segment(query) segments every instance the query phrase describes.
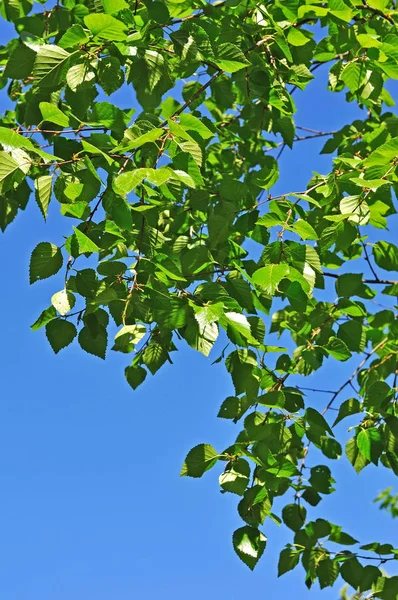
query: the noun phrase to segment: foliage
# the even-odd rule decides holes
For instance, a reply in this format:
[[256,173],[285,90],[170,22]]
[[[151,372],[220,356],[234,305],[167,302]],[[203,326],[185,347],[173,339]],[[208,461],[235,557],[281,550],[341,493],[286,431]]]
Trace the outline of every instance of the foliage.
[[[398,474],[397,345],[397,307],[378,307],[398,295],[398,248],[388,239],[387,228],[396,212],[398,124],[387,82],[398,77],[398,11],[391,0],[279,0],[262,2],[229,0],[209,4],[202,0],[62,0],[47,10],[30,1],[0,0],[1,16],[15,25],[17,36],[1,48],[1,85],[16,106],[2,115],[0,126],[0,226],[3,231],[26,206],[32,193],[45,220],[56,201],[65,222],[65,240],[44,240],[31,252],[30,283],[56,276],[55,293],[31,329],[43,328],[54,353],[76,342],[85,351],[104,359],[108,348],[129,355],[125,378],[134,389],[167,363],[184,342],[208,357],[216,343],[225,346],[218,359],[231,375],[236,394],[225,399],[218,416],[242,425],[236,440],[223,451],[204,443],[189,451],[181,474],[198,478],[221,461],[226,467],[220,478],[221,490],[239,496],[238,512],[244,523],[232,536],[238,557],[252,570],[266,549],[266,537],[260,529],[267,518],[282,523],[292,531],[292,542],[281,552],[278,569],[281,575],[302,564],[308,588],[317,580],[322,588],[333,585],[339,575],[360,594],[390,600],[397,598],[398,577],[389,577],[378,568],[397,559],[398,549],[389,543],[372,542],[361,545],[338,525],[321,518],[311,519],[313,508],[335,490],[331,462],[344,454],[357,473],[373,463]],[[318,68],[329,69],[329,91],[358,104],[363,116],[338,131],[323,132],[301,127],[295,121],[294,91],[305,89]],[[314,173],[305,190],[273,194],[281,151],[308,138],[328,136],[322,152],[333,155],[330,173]],[[310,406],[301,380],[331,362],[355,361],[350,377],[330,390],[314,390],[331,396],[323,408]],[[137,113],[112,101],[112,93],[128,85],[143,109]],[[271,344],[268,335],[282,335],[288,349]],[[336,436],[343,437],[348,422],[350,434],[344,451]]]
[[380,503],[379,508],[386,511],[390,513],[391,517],[394,518],[398,517],[398,494],[394,495],[391,492],[392,488],[388,488],[379,494],[375,501]]

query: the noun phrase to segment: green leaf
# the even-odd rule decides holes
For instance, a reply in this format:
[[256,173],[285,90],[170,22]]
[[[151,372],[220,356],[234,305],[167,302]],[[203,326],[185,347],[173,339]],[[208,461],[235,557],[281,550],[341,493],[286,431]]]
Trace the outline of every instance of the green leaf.
[[108,14],[114,14],[119,12],[122,10],[128,9],[129,7],[128,3],[124,0],[102,0],[102,3],[104,8],[104,12]]
[[345,361],[349,359],[352,355],[347,346],[342,340],[336,337],[330,337],[327,343],[323,348],[327,351],[327,353],[337,360],[341,361]]
[[41,242],[36,247],[31,254],[29,270],[29,278],[30,284],[49,277],[57,273],[61,268],[63,263],[63,259],[61,251],[57,246],[47,242]]
[[143,361],[153,375],[157,372],[162,365],[167,361],[169,357],[167,352],[162,345],[156,341],[157,340],[152,339],[149,345],[145,349],[143,355]]
[[69,127],[69,118],[56,106],[47,102],[40,102],[39,106],[44,121],[48,122],[53,123],[62,127]]
[[322,435],[326,432],[333,436],[333,433],[325,418],[315,409],[308,407],[305,414],[308,424],[312,427],[314,427],[319,430]]
[[79,254],[98,252],[100,251],[100,248],[84,233],[78,228],[74,227],[75,236],[78,244]]
[[261,268],[254,272],[252,279],[254,284],[261,288],[268,295],[272,296],[281,280],[289,273],[289,269],[288,265],[284,264],[270,264]]
[[120,350],[125,352],[129,352],[133,350],[135,345],[144,337],[146,333],[146,329],[145,325],[137,324],[132,325],[127,325],[122,327],[122,329],[117,332],[115,336],[115,343],[114,350]]
[[96,335],[93,334],[89,327],[85,326],[80,330],[78,338],[79,343],[82,349],[89,353],[99,357],[100,358],[105,359],[107,344],[107,332],[105,327],[98,325],[97,328]]
[[31,330],[35,331],[46,325],[49,322],[56,318],[57,316],[55,308],[52,306],[49,307],[42,312],[37,320],[31,326]]
[[94,80],[95,76],[94,72],[88,69],[87,64],[82,63],[71,66],[66,73],[66,81],[71,90],[74,92],[78,91],[79,87],[83,84]]
[[37,54],[33,70],[34,84],[41,87],[56,87],[62,82],[66,72],[71,54],[62,48],[54,45],[45,44],[37,47]]
[[218,459],[218,455],[213,446],[206,444],[199,444],[189,451],[180,473],[181,476],[188,476],[196,478],[201,477],[204,473],[215,465]]
[[345,418],[352,415],[357,414],[361,412],[361,405],[359,401],[355,398],[350,398],[342,403],[339,409],[338,414],[333,424],[333,427],[343,420]]
[[343,562],[340,569],[340,573],[343,579],[348,583],[355,589],[358,589],[362,579],[363,571],[363,566],[359,562],[355,556]]
[[245,315],[240,313],[232,312],[226,312],[223,319],[226,323],[229,331],[231,331],[233,335],[237,334],[242,336],[251,343],[256,344],[256,340],[252,337],[250,323]]
[[9,154],[5,152],[0,152],[0,191],[6,191],[14,184],[15,178],[19,178],[21,181],[24,177],[24,174],[20,167],[20,164]]
[[342,81],[345,83],[351,92],[356,92],[360,88],[364,81],[366,74],[366,68],[363,62],[349,62],[342,72],[341,77]]
[[88,298],[92,298],[95,294],[98,285],[97,276],[93,269],[84,269],[77,272],[75,281],[76,287],[77,292],[84,297]]
[[302,46],[306,44],[311,40],[310,36],[307,37],[300,29],[293,27],[292,26],[289,30],[287,37],[287,41],[293,46],[298,46],[298,47]]
[[74,306],[76,301],[75,297],[72,293],[65,289],[61,290],[61,291],[54,294],[51,299],[51,303],[53,306],[61,316],[65,316]]
[[298,564],[302,553],[300,551],[288,546],[288,547],[281,551],[279,556],[278,567],[278,577],[295,568]]
[[34,181],[35,187],[35,195],[36,201],[43,216],[45,221],[46,220],[52,192],[53,175],[44,175],[39,177]]
[[388,271],[398,271],[398,247],[392,243],[383,241],[379,241],[373,245],[373,256],[377,265],[382,268]]
[[249,61],[245,57],[241,50],[236,46],[230,43],[224,43],[219,45],[218,50],[218,54],[215,60],[216,65],[221,69],[226,72],[233,73],[242,69],[250,65]]
[[118,152],[120,151],[127,152],[140,147],[147,143],[153,142],[157,141],[164,133],[164,130],[158,128],[154,128],[149,131],[131,140],[126,139],[119,145],[114,148],[114,152]]
[[190,321],[187,326],[184,333],[184,336],[189,345],[206,356],[208,356],[213,348],[214,344],[218,337],[219,333],[218,327],[216,323],[212,323],[203,327],[194,321]]
[[362,226],[367,224],[369,220],[370,216],[370,210],[366,200],[360,196],[347,196],[340,201],[340,210],[342,214],[348,216],[348,221],[356,225]]
[[10,55],[4,71],[4,76],[11,79],[23,80],[31,75],[36,55],[33,50],[24,44],[20,43]]
[[385,401],[391,394],[392,391],[389,385],[384,381],[376,381],[369,386],[366,391],[365,400],[366,400],[365,404],[367,407],[374,406],[378,406],[382,405]]
[[324,494],[329,494],[334,490],[332,486],[335,482],[331,475],[331,471],[327,466],[323,465],[319,465],[311,468],[311,475],[309,479],[309,482],[315,491]]
[[62,36],[58,42],[58,46],[64,49],[71,49],[85,44],[90,40],[88,33],[83,28],[80,24],[73,24]]
[[107,57],[101,60],[98,66],[97,73],[99,83],[108,96],[118,90],[124,84],[124,73],[119,62],[118,58],[111,56],[112,57]]
[[264,189],[270,189],[277,181],[279,177],[279,173],[278,162],[272,157],[266,156],[262,162],[265,166],[257,171],[253,172],[253,179],[255,184]]
[[223,305],[220,301],[219,303],[211,304],[200,307],[193,306],[195,313],[195,318],[201,328],[205,328],[206,326],[216,322],[224,315],[224,310]]
[[339,442],[333,438],[325,436],[321,436],[320,441],[320,445],[322,453],[326,456],[331,459],[339,459],[342,454],[342,448]]
[[168,9],[166,5],[159,1],[155,1],[148,4],[148,11],[151,18],[158,23],[162,24],[167,23],[170,19],[170,14]]
[[351,181],[362,188],[367,188],[371,190],[371,191],[375,191],[382,186],[387,185],[391,183],[384,179],[378,179],[366,180],[362,178],[358,178],[354,177],[349,179]]
[[128,194],[146,178],[149,182],[156,186],[160,186],[167,182],[171,178],[173,177],[173,171],[165,166],[158,169],[146,168],[140,168],[133,171],[123,173],[117,176],[114,181],[114,188],[116,192],[123,195]]
[[348,545],[353,545],[358,543],[358,540],[357,540],[348,534],[342,531],[342,527],[334,525],[332,525],[332,530],[329,536],[329,541],[341,544]]
[[363,285],[362,280],[362,274],[347,273],[339,276],[336,282],[336,290],[337,294],[341,297],[347,297],[349,298],[357,294],[361,289]]
[[363,352],[365,348],[366,344],[366,333],[365,329],[362,324],[357,321],[351,320],[340,325],[338,331],[338,338],[342,340],[346,345],[350,351],[357,352]]
[[228,464],[224,472],[219,476],[219,482],[224,491],[234,493],[238,495],[242,495],[246,489],[249,482],[250,472],[250,467],[248,462],[241,458]]
[[296,504],[288,504],[283,508],[282,513],[282,518],[285,525],[294,531],[300,530],[303,526],[305,522],[306,518],[306,510],[304,506]]
[[360,452],[369,460],[371,460],[371,439],[369,434],[369,430],[361,429],[357,436],[357,446]]
[[349,460],[353,466],[356,472],[358,473],[369,464],[369,460],[361,453],[357,445],[356,438],[352,438],[347,442],[345,452],[346,450],[346,455]]
[[377,149],[372,152],[364,162],[365,166],[382,165],[386,165],[396,157],[398,150],[398,137],[396,137],[380,145]]
[[261,557],[265,549],[266,545],[267,539],[259,530],[249,526],[245,526],[236,530],[233,535],[233,546],[236,553],[241,560],[252,570],[254,569],[258,561]]
[[77,335],[77,330],[73,323],[59,318],[58,319],[54,319],[47,323],[46,328],[46,336],[53,350],[57,354],[62,349],[69,345]]
[[170,131],[174,134],[175,138],[174,138],[180,149],[185,153],[189,154],[200,168],[202,164],[203,154],[200,145],[188,134],[185,131],[182,127],[171,120],[169,120],[169,127]]
[[182,113],[180,116],[180,125],[187,131],[193,131],[198,133],[203,139],[207,140],[215,135],[200,119],[189,113]]
[[156,268],[163,272],[168,278],[172,280],[185,282],[186,281],[182,274],[181,270],[181,266],[178,260],[174,260],[174,257],[170,258],[165,255],[161,254],[157,254],[156,259]]
[[304,240],[317,240],[318,236],[316,232],[313,228],[308,222],[303,219],[298,219],[290,228],[299,235]]
[[126,367],[125,372],[125,376],[127,381],[131,387],[135,390],[145,379],[147,374],[146,370],[142,367],[137,365],[138,366],[132,366]]
[[108,14],[91,14],[84,17],[84,22],[87,27],[95,38],[113,41],[125,41],[127,36],[125,24],[117,19]]
[[322,589],[333,586],[339,574],[339,563],[335,560],[329,558],[325,558],[319,562],[316,571],[319,581],[321,590]]
[[329,3],[329,8],[330,14],[343,21],[348,24],[352,19],[353,13],[352,9],[342,0],[329,0],[328,5]]
[[220,418],[237,420],[244,414],[251,404],[250,399],[244,396],[240,398],[234,396],[230,396],[225,399],[221,406],[219,411],[217,415]]

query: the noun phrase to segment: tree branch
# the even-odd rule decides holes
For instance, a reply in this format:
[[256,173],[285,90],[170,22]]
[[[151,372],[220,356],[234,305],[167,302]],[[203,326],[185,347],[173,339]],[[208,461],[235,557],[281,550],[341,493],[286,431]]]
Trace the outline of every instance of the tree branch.
[[362,0],[362,6],[357,6],[356,8],[364,10],[367,10],[373,13],[373,15],[382,17],[384,19],[388,21],[392,24],[395,25],[395,23],[392,17],[383,12],[383,11],[376,8],[371,7],[366,1],[367,0]]
[[[378,278],[372,279],[365,278],[361,281],[366,284],[374,284],[393,285],[398,285],[398,280],[392,280],[380,279],[376,276]],[[324,276],[336,279],[338,279],[340,275],[333,273],[327,272],[323,272]]]
[[322,412],[322,416],[329,410],[336,399],[341,392],[349,385],[350,385],[353,380],[361,369],[369,359],[373,355],[380,349],[383,347],[388,340],[388,337],[386,337],[373,348],[370,352],[366,354],[364,358],[359,364],[355,370],[352,374],[340,387],[334,394],[333,396]]
[[95,127],[80,127],[76,129],[50,130],[52,129],[41,129],[38,127],[34,129],[30,130],[12,130],[22,135],[46,134],[59,135],[64,134],[68,134],[92,131],[103,131],[107,129],[105,126],[97,126]]
[[375,278],[375,280],[379,281],[380,279],[377,274],[371,262],[367,249],[366,245],[362,240],[361,243],[364,251],[364,255],[366,262],[367,262],[372,273]]

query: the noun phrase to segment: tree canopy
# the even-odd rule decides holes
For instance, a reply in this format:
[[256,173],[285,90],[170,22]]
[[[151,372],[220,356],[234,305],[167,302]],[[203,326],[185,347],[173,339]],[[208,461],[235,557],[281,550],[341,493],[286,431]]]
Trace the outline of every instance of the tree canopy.
[[[49,9],[28,0],[0,0],[0,16],[15,25],[16,37],[0,48],[1,82],[14,106],[0,116],[0,227],[4,232],[33,196],[45,220],[50,202],[58,202],[65,228],[64,240],[48,238],[37,245],[30,256],[29,277],[32,284],[53,276],[54,294],[31,329],[43,329],[55,354],[73,343],[104,360],[108,349],[126,354],[125,378],[133,390],[168,363],[184,342],[227,368],[236,392],[222,402],[218,416],[240,424],[240,432],[226,450],[204,443],[189,451],[180,474],[198,478],[221,461],[225,465],[219,481],[222,490],[236,495],[242,524],[233,534],[233,546],[239,558],[252,570],[266,550],[266,519],[278,521],[292,531],[292,542],[279,554],[279,576],[302,564],[306,585],[332,586],[339,575],[356,591],[386,600],[398,598],[398,576],[388,575],[398,555],[393,543],[356,539],[326,517],[311,520],[313,508],[334,491],[333,460],[341,456],[352,464],[353,477],[371,463],[398,475],[397,341],[398,249],[388,233],[396,213],[394,202],[398,187],[398,123],[389,81],[398,78],[398,10],[392,0],[229,0],[210,3],[200,0],[60,0]],[[319,131],[296,124],[294,95],[303,91],[319,69],[328,69],[328,89],[360,107],[362,117],[336,131]],[[331,155],[329,173],[314,173],[306,188],[272,193],[279,176],[278,160],[285,149],[313,137],[326,137],[322,153]],[[305,379],[331,361],[353,363],[349,377],[314,391],[327,401],[314,407],[307,399]],[[129,85],[142,110],[120,106],[111,95]],[[379,500],[395,510],[396,498],[387,491]],[[281,347],[268,340],[271,333],[283,337]],[[350,426],[350,435],[344,450],[339,440]],[[223,349],[214,357],[212,350],[217,341]]]

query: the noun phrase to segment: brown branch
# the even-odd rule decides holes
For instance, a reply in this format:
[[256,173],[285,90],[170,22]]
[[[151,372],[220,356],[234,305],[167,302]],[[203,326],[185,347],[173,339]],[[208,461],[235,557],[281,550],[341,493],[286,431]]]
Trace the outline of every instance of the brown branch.
[[[373,284],[394,285],[398,285],[398,280],[390,280],[375,278],[377,279],[371,279],[365,278],[361,281],[366,284]],[[338,279],[340,275],[334,273],[324,272],[323,271],[323,275],[327,277],[332,277],[330,278]]]
[[66,134],[85,132],[92,131],[106,130],[107,128],[104,126],[98,126],[96,127],[80,127],[76,129],[62,130],[56,130],[44,129],[36,128],[32,130],[20,130],[16,133],[23,135],[43,134],[41,133],[57,135]]
[[87,220],[85,230],[87,231],[88,228],[95,214],[99,207],[106,192],[106,189],[99,197],[98,201],[97,202],[91,211]]
[[358,373],[372,355],[374,355],[377,351],[383,347],[388,340],[388,337],[386,337],[373,348],[370,352],[366,354],[364,358],[359,364],[355,370],[352,374],[340,387],[334,394],[333,396],[322,412],[322,416],[329,410],[334,402],[338,396],[354,379]]
[[[337,131],[332,131],[330,132],[318,132],[312,135],[304,136],[297,136],[293,139],[293,143],[295,143],[299,141],[311,140],[312,139],[329,136],[333,135],[337,133]],[[275,148],[271,148],[267,151],[271,151],[278,147],[282,146],[276,158],[278,160],[280,157],[283,151],[288,144],[285,142],[281,142]]]
[[362,241],[361,243],[364,251],[364,257],[369,266],[370,269],[377,282],[381,280],[380,279],[377,274],[372,264],[368,253],[367,250],[366,244]]
[[321,389],[304,387],[300,386],[295,386],[300,390],[304,390],[309,391],[322,393],[335,394],[336,392],[334,391]]
[[297,192],[289,192],[282,194],[271,196],[270,194],[265,200],[259,201],[254,205],[252,207],[248,208],[241,209],[238,213],[246,211],[254,210],[259,206],[265,203],[267,203],[273,200],[285,198],[292,195],[308,195],[308,193],[314,190],[322,185],[324,185],[324,181],[321,181],[310,188],[306,190]]
[[381,10],[372,7],[365,1],[367,0],[362,0],[362,6],[356,6],[356,8],[364,10],[367,10],[373,13],[374,16],[379,16],[388,21],[392,24],[395,25],[395,23],[392,17]]
[[296,125],[296,129],[303,130],[301,131],[306,131],[312,133],[321,133],[321,131],[315,129],[302,126],[300,126]]
[[[382,556],[378,556],[376,557],[360,555],[355,553],[353,553],[346,559],[348,560],[351,558],[358,558],[364,560],[372,560],[379,561],[382,563],[384,563],[391,560],[397,560],[395,555],[391,557],[389,557],[383,558]],[[331,555],[334,555],[335,557],[340,556],[346,556],[348,555],[342,552],[327,552]]]

